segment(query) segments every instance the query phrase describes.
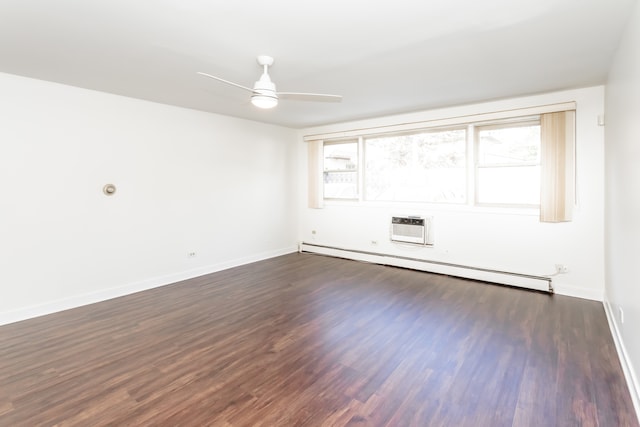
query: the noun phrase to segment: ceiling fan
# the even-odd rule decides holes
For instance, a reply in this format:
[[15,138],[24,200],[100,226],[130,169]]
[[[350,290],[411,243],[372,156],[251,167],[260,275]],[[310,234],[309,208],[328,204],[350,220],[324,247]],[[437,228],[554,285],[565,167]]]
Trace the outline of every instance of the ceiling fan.
[[263,72],[258,81],[255,82],[253,88],[248,87],[202,72],[197,72],[199,74],[242,89],[251,92],[251,103],[257,107],[266,109],[275,107],[278,103],[278,98],[306,101],[333,102],[341,102],[343,96],[337,95],[312,93],[290,92],[277,92],[275,84],[271,80],[268,73],[268,67],[274,64],[274,60],[271,56],[261,55],[257,57],[258,64],[263,67]]

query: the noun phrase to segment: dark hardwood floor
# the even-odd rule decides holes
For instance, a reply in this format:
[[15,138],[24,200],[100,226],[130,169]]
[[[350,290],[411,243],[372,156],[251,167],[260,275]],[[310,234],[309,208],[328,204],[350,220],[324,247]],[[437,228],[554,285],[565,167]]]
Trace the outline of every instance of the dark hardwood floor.
[[93,305],[0,327],[0,426],[121,426],[128,425],[197,426],[562,426],[638,426],[601,303],[510,288],[437,275],[307,254],[291,254]]

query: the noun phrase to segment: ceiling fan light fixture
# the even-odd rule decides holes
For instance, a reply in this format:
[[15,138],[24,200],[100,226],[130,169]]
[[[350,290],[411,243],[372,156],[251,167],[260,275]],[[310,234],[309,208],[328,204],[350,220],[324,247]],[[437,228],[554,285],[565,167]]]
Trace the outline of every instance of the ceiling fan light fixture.
[[251,99],[252,104],[257,107],[263,109],[269,109],[278,105],[278,98],[275,85],[270,79],[266,71],[266,65],[265,67],[265,71],[259,80],[255,82]]
[[278,98],[273,96],[262,94],[255,94],[251,96],[251,103],[255,106],[259,108],[265,109],[269,109],[277,106],[278,102]]

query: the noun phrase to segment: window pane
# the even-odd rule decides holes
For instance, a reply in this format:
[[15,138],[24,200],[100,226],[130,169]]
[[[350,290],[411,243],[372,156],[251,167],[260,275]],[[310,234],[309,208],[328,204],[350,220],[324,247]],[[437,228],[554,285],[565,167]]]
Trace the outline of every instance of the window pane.
[[353,199],[358,199],[358,175],[357,171],[358,159],[358,142],[347,142],[349,143],[324,144],[324,159],[323,164],[324,172],[323,176],[324,184],[324,198]]
[[484,167],[478,169],[477,202],[481,204],[509,204],[532,205],[539,205],[540,201],[540,166],[534,166],[510,167]]
[[478,134],[479,141],[478,146],[478,165],[488,165],[534,163],[539,163],[540,159],[540,125],[517,126],[498,128],[479,129]]
[[357,166],[357,159],[358,145],[356,141],[352,143],[328,144],[324,145],[324,171],[337,170],[356,170]]
[[340,198],[353,199],[357,198],[357,172],[337,172],[324,172],[324,198]]
[[370,200],[388,201],[464,203],[466,198],[466,129],[452,130],[371,138],[365,139],[365,199]]

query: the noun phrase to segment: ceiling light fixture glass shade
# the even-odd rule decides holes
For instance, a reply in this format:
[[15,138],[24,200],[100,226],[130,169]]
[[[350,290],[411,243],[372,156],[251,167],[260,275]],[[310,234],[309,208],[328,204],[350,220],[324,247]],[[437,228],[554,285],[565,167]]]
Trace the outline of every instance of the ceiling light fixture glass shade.
[[262,94],[257,93],[251,96],[251,103],[258,108],[267,109],[277,106],[278,102],[278,97]]

